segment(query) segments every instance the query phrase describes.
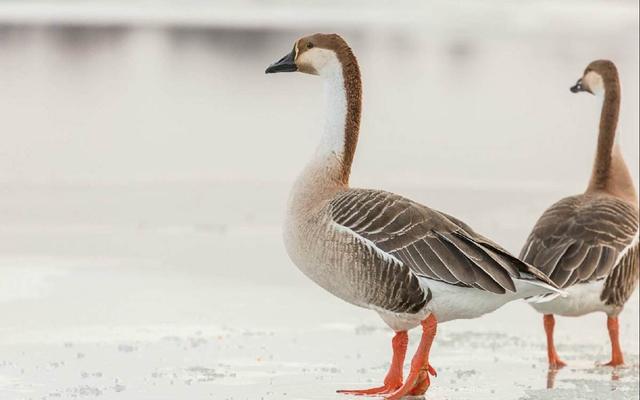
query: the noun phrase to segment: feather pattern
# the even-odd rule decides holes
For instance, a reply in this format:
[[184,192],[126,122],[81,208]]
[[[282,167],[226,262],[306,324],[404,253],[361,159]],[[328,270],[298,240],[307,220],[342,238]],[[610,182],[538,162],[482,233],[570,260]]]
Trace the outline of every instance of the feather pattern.
[[[329,213],[334,223],[352,232],[370,243],[381,251],[398,260],[415,275],[458,286],[471,287],[497,294],[517,291],[513,279],[541,280],[555,287],[548,278],[529,265],[519,260],[494,243],[482,236],[475,233],[469,226],[454,218],[389,192],[359,189],[350,189],[336,196],[329,204]],[[400,269],[389,271],[389,278],[398,273],[405,273]]]
[[637,239],[632,246],[623,256],[618,263],[617,266],[607,278],[600,298],[607,305],[623,305],[631,296],[637,284],[640,274],[640,251]]
[[552,279],[559,287],[564,288],[580,283],[587,283],[603,279],[607,280],[601,299],[608,304],[622,306],[637,284],[639,267],[638,262],[637,238],[638,232],[638,210],[633,205],[613,196],[599,193],[578,195],[565,198],[551,206],[539,219],[524,246],[520,256],[523,261],[533,264]]

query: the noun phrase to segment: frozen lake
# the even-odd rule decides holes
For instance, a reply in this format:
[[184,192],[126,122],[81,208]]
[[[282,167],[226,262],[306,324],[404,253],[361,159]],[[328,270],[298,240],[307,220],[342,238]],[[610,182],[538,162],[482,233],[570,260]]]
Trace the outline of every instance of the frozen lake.
[[[0,206],[17,214],[31,210],[50,210],[38,219],[66,215],[90,222],[64,226],[8,223],[0,228],[1,271],[0,296],[0,399],[44,399],[94,397],[120,399],[340,399],[334,389],[376,385],[383,376],[390,356],[390,332],[373,312],[355,308],[329,295],[302,276],[288,260],[281,243],[279,228],[269,221],[277,218],[250,207],[259,192],[264,209],[278,208],[286,191],[285,185],[254,186],[243,184],[193,185],[164,185],[143,187],[11,189],[11,196],[3,195]],[[513,303],[481,319],[441,324],[431,358],[439,373],[429,392],[429,399],[632,399],[638,397],[638,297],[636,293],[621,316],[622,343],[629,367],[617,370],[595,367],[596,362],[609,360],[605,315],[592,315],[578,319],[558,318],[556,334],[559,352],[571,364],[554,377],[548,374],[541,317],[523,303]],[[515,250],[535,216],[536,206],[554,195],[536,192],[484,190],[432,190],[426,187],[401,190],[467,217]],[[199,223],[197,217],[213,204],[225,204]],[[474,199],[473,206],[483,209],[482,216],[474,218],[467,195]],[[545,388],[553,377],[556,385],[552,392]],[[415,331],[410,340],[414,346],[419,339]],[[138,210],[138,215],[127,217],[128,210]],[[495,203],[496,193],[502,197],[502,204]],[[114,220],[112,226],[99,219]]]
[[[592,58],[614,58],[622,74],[623,100],[620,129],[624,154],[638,182],[638,4],[626,1],[545,3],[541,8],[523,1],[456,9],[434,0],[411,11],[392,11],[389,4],[355,15],[356,1],[339,12],[305,3],[297,15],[279,3],[243,3],[253,14],[233,7],[197,13],[193,7],[177,17],[166,6],[150,14],[104,7],[91,16],[91,24],[78,24],[78,15],[50,6],[36,10],[8,5],[0,7],[0,104],[2,115],[0,175],[0,399],[347,399],[334,390],[372,386],[382,381],[390,358],[390,332],[374,313],[341,302],[307,280],[287,259],[279,228],[290,183],[311,153],[322,123],[320,83],[314,77],[291,74],[264,76],[264,67],[284,54],[300,34],[331,29],[344,33],[360,59],[364,82],[363,128],[352,180],[355,186],[385,188],[458,216],[516,253],[536,219],[551,202],[585,188],[595,147],[598,105],[591,97],[571,95],[568,90]],[[428,399],[637,399],[639,395],[639,301],[637,291],[621,316],[621,339],[628,367],[615,370],[594,366],[610,357],[605,315],[557,319],[556,338],[559,353],[570,365],[553,376],[547,372],[542,317],[520,301],[479,319],[441,324],[431,357],[439,374],[428,393]],[[410,339],[414,350],[418,331]]]

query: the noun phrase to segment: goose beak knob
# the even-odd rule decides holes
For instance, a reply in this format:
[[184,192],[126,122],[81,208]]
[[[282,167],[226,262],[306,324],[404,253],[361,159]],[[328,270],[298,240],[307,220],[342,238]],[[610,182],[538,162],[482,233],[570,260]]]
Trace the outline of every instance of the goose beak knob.
[[298,70],[297,66],[295,63],[295,49],[290,52],[290,53],[286,55],[276,62],[271,64],[265,71],[266,74],[282,72],[294,72]]

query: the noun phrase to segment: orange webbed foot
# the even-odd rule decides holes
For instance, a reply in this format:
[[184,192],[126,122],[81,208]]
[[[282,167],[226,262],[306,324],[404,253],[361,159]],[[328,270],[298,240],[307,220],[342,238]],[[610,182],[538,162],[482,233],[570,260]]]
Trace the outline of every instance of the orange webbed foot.
[[551,360],[549,363],[549,369],[556,370],[562,369],[563,367],[567,366],[567,363],[557,358],[555,360]]
[[418,376],[418,379],[414,386],[412,390],[410,390],[408,394],[412,396],[417,396],[425,394],[428,389],[430,385],[430,379],[429,375],[437,377],[437,373],[431,365],[427,365],[427,367],[421,370]]
[[612,359],[612,360],[606,363],[600,364],[600,366],[607,367],[615,367],[613,368],[624,366],[624,362],[625,361],[621,360]]
[[391,393],[395,391],[402,386],[402,381],[397,384],[389,385],[386,384],[382,386],[368,389],[341,390],[337,390],[337,393],[350,395],[363,396],[383,395]]
[[360,396],[383,395],[392,393],[402,386],[403,382],[403,370],[402,370],[408,343],[408,333],[405,331],[397,331],[392,341],[393,356],[390,368],[388,373],[384,380],[383,386],[366,389],[338,390],[337,393]]
[[431,365],[427,365],[427,366],[416,371],[412,371],[406,381],[402,386],[385,398],[387,400],[398,400],[405,396],[416,396],[423,395],[428,389],[430,385],[430,379],[429,375],[436,376],[438,375]]
[[428,359],[431,346],[436,333],[437,323],[435,316],[431,315],[422,322],[423,332],[422,338],[411,364],[411,370],[405,382],[402,386],[385,398],[388,400],[398,400],[405,396],[409,395],[413,396],[418,395],[422,395],[426,392],[430,385],[430,375],[437,376],[435,369],[429,363]]

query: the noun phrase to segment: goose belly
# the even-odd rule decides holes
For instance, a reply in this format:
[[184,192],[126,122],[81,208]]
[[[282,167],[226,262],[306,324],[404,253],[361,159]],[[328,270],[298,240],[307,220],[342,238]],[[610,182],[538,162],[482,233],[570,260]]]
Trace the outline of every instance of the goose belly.
[[523,280],[515,279],[516,292],[507,292],[503,294],[498,294],[475,288],[457,286],[421,277],[421,284],[429,288],[432,294],[432,299],[426,308],[434,314],[439,322],[444,322],[457,319],[472,319],[494,311],[509,302],[520,299],[549,292],[549,289],[534,282]]
[[408,330],[419,326],[422,320],[430,314],[434,315],[439,323],[460,319],[473,319],[495,310],[510,301],[519,298],[514,294],[500,295],[473,288],[457,286],[421,277],[420,282],[423,287],[431,291],[432,296],[431,300],[420,314],[397,314],[379,311],[379,315],[388,326],[395,331]]
[[604,287],[605,279],[600,280],[587,283],[580,283],[565,289],[567,297],[557,297],[547,301],[543,298],[538,300],[536,299],[530,302],[531,306],[536,310],[544,314],[554,314],[573,317],[595,312],[603,312],[610,314],[615,312],[616,307],[612,305],[605,305],[600,297]]

